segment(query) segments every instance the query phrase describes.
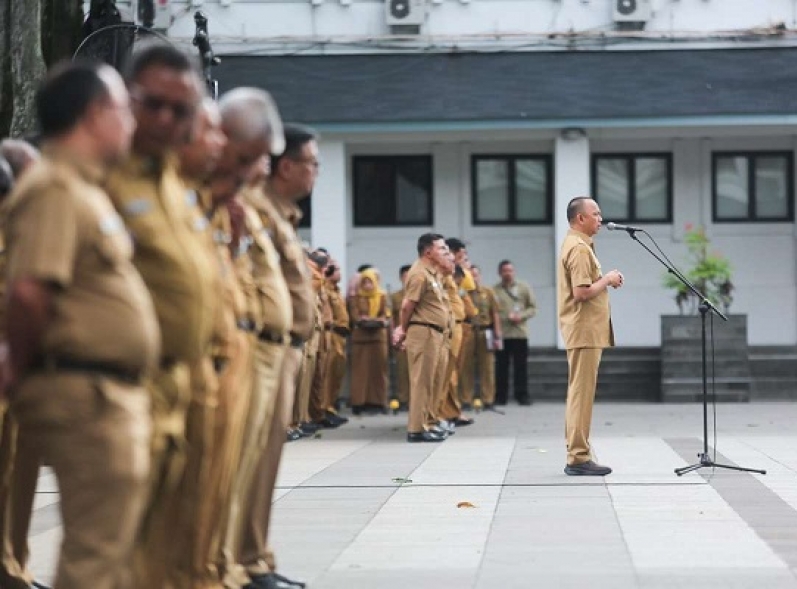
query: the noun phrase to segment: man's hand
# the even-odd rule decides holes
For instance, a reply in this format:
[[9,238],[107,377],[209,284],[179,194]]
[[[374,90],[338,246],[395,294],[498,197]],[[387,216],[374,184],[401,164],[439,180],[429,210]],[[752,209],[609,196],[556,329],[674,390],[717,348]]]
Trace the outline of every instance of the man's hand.
[[518,325],[523,322],[522,321],[522,320],[518,313],[513,312],[508,315],[508,318],[513,324]]
[[239,199],[235,198],[225,202],[229,214],[231,227],[231,248],[235,251],[246,233],[245,218],[245,210],[242,203]]
[[406,334],[401,326],[398,326],[393,333],[393,346],[399,349],[404,349],[404,342],[406,338]]
[[616,289],[622,286],[624,282],[624,278],[622,274],[619,270],[615,269],[607,273],[606,277],[608,281],[609,285]]

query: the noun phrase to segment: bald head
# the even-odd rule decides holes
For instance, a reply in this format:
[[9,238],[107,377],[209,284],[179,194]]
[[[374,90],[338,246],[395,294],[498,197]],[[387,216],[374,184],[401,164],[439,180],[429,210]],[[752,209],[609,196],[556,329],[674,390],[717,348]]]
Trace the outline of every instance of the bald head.
[[15,178],[19,178],[39,157],[39,151],[27,142],[16,139],[5,139],[0,144],[0,154],[8,163]]
[[249,87],[239,87],[224,94],[219,101],[223,128],[229,139],[233,141],[247,142],[257,139],[266,139],[269,145],[270,155],[279,155],[283,151],[285,143],[281,119],[276,105],[268,92],[260,89]]

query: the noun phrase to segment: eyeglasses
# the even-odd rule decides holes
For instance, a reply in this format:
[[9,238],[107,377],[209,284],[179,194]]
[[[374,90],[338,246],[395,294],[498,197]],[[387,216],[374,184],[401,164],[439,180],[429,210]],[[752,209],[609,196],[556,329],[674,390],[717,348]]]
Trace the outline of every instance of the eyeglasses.
[[297,163],[309,165],[311,167],[317,170],[321,167],[321,162],[314,158],[310,159],[300,158],[288,158]]
[[176,120],[184,120],[190,118],[194,112],[194,107],[188,104],[169,100],[168,99],[146,93],[140,90],[132,90],[130,93],[131,98],[142,106],[146,110],[152,113],[157,113],[166,108],[170,110]]

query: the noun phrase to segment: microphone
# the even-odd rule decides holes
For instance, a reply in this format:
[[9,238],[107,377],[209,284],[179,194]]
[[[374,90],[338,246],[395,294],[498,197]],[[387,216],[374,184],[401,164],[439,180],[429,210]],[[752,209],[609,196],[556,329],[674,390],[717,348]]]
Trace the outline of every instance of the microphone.
[[643,231],[643,229],[637,227],[617,224],[613,222],[609,222],[605,225],[609,231],[613,231],[618,230],[625,231],[631,233],[639,231]]

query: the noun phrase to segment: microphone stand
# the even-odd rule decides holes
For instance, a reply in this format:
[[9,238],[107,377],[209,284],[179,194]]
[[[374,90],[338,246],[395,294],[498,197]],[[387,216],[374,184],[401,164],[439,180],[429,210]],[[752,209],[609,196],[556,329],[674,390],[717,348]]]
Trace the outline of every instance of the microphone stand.
[[702,378],[703,428],[703,451],[697,455],[699,460],[697,463],[685,467],[677,468],[673,471],[679,476],[703,468],[722,468],[730,470],[766,474],[765,470],[755,469],[717,463],[710,457],[708,445],[708,396],[706,317],[710,310],[724,321],[728,321],[727,317],[676,268],[665,260],[644,243],[640,241],[636,235],[637,231],[645,232],[651,240],[653,238],[643,230],[629,227],[625,229],[631,238],[641,246],[673,275],[695,296],[700,300],[699,309],[701,317],[701,344]]
[[215,56],[210,42],[210,38],[208,32],[208,20],[203,12],[197,11],[194,16],[195,26],[195,35],[192,42],[199,52],[202,66],[203,77],[211,98],[215,101],[218,97],[218,81],[213,78],[212,73],[212,67],[218,65],[221,60]]

